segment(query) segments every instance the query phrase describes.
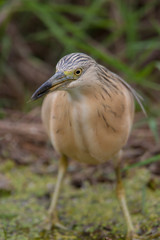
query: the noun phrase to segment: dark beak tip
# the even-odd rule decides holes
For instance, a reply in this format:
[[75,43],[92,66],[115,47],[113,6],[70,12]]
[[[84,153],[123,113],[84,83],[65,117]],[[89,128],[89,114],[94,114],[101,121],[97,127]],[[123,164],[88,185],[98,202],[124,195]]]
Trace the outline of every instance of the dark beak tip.
[[51,79],[48,80],[44,83],[35,91],[31,97],[31,101],[34,101],[42,97],[42,96],[47,94],[48,92],[49,94],[49,91],[52,86],[50,80]]
[[45,82],[35,91],[31,97],[31,99],[29,100],[34,101],[49,93],[51,88],[52,88],[53,80],[58,80],[62,78],[60,78],[62,74],[62,72],[60,76],[59,74],[57,77],[56,73],[52,78],[49,79]]
[[29,101],[30,102],[34,101],[38,98],[35,93],[31,96],[31,97]]

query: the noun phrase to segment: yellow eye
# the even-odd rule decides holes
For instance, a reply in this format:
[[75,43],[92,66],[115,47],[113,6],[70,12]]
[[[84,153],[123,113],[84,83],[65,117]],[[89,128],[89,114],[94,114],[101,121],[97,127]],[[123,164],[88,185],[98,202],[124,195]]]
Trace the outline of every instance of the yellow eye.
[[82,70],[83,69],[79,68],[75,70],[74,74],[78,76],[81,75],[82,71]]

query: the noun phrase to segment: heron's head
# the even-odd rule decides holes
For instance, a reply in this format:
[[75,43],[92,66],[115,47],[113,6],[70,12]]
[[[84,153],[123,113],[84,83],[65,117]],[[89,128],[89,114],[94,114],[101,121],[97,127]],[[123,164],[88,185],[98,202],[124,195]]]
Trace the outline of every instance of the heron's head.
[[89,56],[83,53],[73,53],[68,55],[67,55],[60,59],[56,67],[56,73],[48,80],[39,87],[32,96],[30,99],[35,100],[39,98],[44,95],[56,90],[66,90],[74,87],[75,86],[81,85],[82,79],[84,79],[85,74],[87,74],[87,70],[92,66],[96,64],[95,60]]

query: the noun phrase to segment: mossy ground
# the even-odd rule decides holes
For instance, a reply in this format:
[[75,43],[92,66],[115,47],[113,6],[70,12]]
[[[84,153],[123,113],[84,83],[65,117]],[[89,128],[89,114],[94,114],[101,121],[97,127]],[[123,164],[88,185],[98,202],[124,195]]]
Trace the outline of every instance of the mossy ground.
[[[18,166],[13,164],[11,160],[0,165],[0,169],[10,181],[13,187],[11,193],[7,195],[1,194],[0,197],[0,240],[73,240],[102,240],[125,239],[125,225],[123,217],[117,201],[114,189],[114,184],[104,183],[99,183],[95,185],[91,185],[86,181],[81,189],[75,188],[70,184],[71,174],[67,174],[58,204],[59,216],[62,224],[68,227],[67,231],[56,229],[52,231],[42,231],[41,225],[47,213],[46,209],[49,206],[51,189],[53,188],[56,181],[56,173],[37,174],[31,166]],[[129,206],[137,232],[141,235],[154,232],[160,231],[160,203],[160,192],[158,188],[152,189],[147,186],[151,178],[149,170],[140,168],[142,169],[130,170],[124,180],[127,198]]]

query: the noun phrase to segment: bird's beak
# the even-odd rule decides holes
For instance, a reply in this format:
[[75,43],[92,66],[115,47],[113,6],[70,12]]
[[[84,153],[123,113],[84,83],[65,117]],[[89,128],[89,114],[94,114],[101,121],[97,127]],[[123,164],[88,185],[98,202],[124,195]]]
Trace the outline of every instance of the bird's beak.
[[50,92],[55,90],[61,85],[68,80],[69,80],[67,76],[62,72],[56,72],[53,76],[41,85],[34,93],[31,98],[31,100],[35,100]]

